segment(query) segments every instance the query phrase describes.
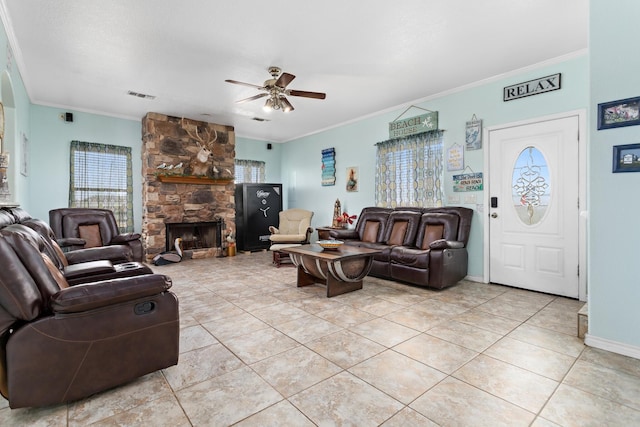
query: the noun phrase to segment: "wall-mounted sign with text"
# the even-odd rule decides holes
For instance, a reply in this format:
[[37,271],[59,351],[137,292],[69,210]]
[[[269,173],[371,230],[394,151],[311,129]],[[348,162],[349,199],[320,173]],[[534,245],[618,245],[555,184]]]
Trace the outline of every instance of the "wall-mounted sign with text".
[[503,98],[504,102],[521,98],[540,94],[561,89],[561,73],[556,74],[505,87],[503,90]]
[[396,120],[389,123],[389,138],[392,139],[438,129],[438,111],[430,112],[418,116],[400,120]]
[[483,172],[478,173],[471,173],[467,174],[453,175],[453,187],[454,192],[483,191]]

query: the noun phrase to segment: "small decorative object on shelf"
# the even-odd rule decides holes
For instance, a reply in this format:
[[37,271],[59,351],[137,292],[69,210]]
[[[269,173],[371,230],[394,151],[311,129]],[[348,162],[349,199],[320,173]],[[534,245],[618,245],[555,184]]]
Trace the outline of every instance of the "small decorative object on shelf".
[[348,213],[344,212],[343,211],[342,215],[335,219],[337,223],[339,228],[347,228],[349,224],[353,224],[354,221],[357,217],[357,215],[349,215]]
[[341,204],[338,198],[334,204],[334,207],[332,225],[330,225],[334,228],[338,228],[342,226],[338,223],[338,218],[341,218],[342,215]]
[[225,185],[233,182],[235,180],[232,178],[207,178],[209,177],[190,175],[192,176],[168,175],[157,175],[158,181],[165,183],[192,184],[210,185],[215,184]]

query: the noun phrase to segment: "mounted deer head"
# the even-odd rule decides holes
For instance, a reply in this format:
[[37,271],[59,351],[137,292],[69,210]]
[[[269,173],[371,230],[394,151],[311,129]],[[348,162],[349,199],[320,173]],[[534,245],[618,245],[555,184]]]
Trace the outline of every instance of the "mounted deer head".
[[213,144],[217,139],[217,132],[214,128],[212,134],[211,129],[207,128],[203,135],[199,135],[197,125],[194,125],[195,129],[195,133],[190,131],[188,127],[184,124],[186,119],[182,118],[181,125],[191,139],[195,140],[199,150],[195,157],[191,160],[190,164],[193,175],[207,175],[209,167],[208,163],[210,158],[212,157]]

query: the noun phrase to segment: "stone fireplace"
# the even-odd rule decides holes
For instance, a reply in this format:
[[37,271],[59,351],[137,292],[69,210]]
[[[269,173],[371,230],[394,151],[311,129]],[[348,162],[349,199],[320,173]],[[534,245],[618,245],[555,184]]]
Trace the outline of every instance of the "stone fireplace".
[[[181,224],[218,222],[235,233],[234,169],[235,155],[235,133],[233,127],[153,113],[148,113],[142,120],[143,206],[142,233],[146,259],[150,261],[154,256],[166,250],[167,242],[167,224]],[[216,139],[209,146],[211,153],[206,167],[207,171],[195,176],[192,162],[202,148],[202,142],[197,139],[204,135],[213,135],[215,130]],[[219,255],[221,248],[194,248],[187,254],[195,258]],[[223,229],[223,235],[215,238],[216,245],[222,244],[225,233]]]

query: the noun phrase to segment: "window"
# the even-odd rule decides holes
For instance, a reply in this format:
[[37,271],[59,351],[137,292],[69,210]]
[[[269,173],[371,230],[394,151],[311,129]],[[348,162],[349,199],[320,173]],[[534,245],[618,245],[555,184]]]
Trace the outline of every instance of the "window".
[[243,160],[235,159],[235,183],[265,183],[265,162],[261,161],[247,160]]
[[69,207],[99,208],[113,210],[120,232],[133,232],[133,213],[131,148],[118,146],[78,141],[72,141],[70,153],[70,182]]
[[443,131],[432,131],[377,143],[375,204],[382,207],[412,206],[427,207],[442,206],[443,194]]

